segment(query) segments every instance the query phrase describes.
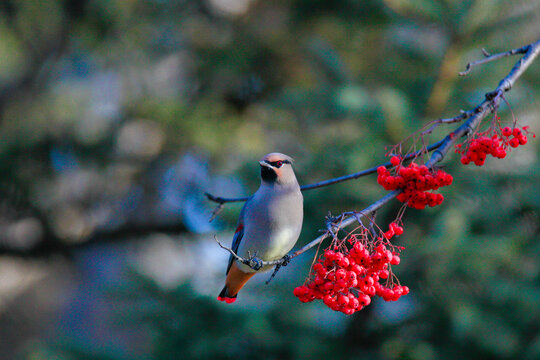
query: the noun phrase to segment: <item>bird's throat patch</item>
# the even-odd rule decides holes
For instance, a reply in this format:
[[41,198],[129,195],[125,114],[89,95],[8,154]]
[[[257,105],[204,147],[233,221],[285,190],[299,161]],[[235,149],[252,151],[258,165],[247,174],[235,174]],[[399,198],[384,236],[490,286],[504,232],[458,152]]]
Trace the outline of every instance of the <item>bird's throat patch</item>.
[[277,178],[277,176],[276,172],[272,169],[266,166],[261,166],[261,177],[264,181],[269,182],[275,182]]

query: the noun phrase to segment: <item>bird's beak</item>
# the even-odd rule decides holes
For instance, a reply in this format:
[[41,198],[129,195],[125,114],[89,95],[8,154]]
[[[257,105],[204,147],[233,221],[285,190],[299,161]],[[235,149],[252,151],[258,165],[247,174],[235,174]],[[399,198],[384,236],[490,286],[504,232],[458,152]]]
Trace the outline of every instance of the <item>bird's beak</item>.
[[272,166],[264,161],[259,161],[259,164],[262,166],[269,167],[267,168],[272,168]]

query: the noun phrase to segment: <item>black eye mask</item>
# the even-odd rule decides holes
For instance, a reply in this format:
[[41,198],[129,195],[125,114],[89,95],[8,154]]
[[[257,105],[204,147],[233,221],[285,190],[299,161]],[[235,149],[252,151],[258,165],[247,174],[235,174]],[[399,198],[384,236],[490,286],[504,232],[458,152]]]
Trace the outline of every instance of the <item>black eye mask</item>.
[[283,164],[290,164],[292,163],[288,160],[280,160],[271,162],[267,160],[265,160],[265,162],[272,166],[276,168],[280,168]]

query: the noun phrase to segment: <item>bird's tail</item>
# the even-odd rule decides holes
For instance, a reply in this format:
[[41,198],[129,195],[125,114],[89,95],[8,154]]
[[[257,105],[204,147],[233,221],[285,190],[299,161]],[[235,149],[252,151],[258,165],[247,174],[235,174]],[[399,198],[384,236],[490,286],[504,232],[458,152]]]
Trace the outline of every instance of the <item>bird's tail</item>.
[[224,286],[224,287],[220,293],[217,298],[217,300],[226,302],[227,303],[231,303],[235,302],[237,298],[237,294],[233,295],[235,296],[231,296],[228,294],[228,290],[227,286]]
[[245,284],[256,272],[246,273],[239,269],[235,261],[231,266],[227,275],[225,287],[222,290],[217,298],[219,301],[223,301],[227,303],[231,303],[236,301],[237,295],[240,290]]

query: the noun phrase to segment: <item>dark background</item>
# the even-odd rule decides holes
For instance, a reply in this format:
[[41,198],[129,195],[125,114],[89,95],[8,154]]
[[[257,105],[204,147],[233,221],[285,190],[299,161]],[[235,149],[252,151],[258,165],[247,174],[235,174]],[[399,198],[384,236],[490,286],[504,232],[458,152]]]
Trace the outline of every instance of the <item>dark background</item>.
[[[507,58],[474,69],[468,77],[457,77],[468,62],[480,58],[482,46],[494,53],[536,42],[540,31],[540,4],[536,1],[322,0],[210,0],[204,1],[130,0],[2,0],[0,8],[0,359],[19,359],[536,359],[540,358],[539,309],[538,223],[540,166],[537,138],[502,160],[490,158],[484,167],[462,166],[453,153],[443,163],[456,181],[442,192],[447,200],[437,208],[405,213],[405,233],[396,242],[406,247],[396,273],[412,293],[393,303],[378,301],[351,317],[332,311],[320,303],[302,304],[291,294],[294,287],[302,284],[315,252],[306,253],[280,272],[270,285],[263,285],[269,274],[257,275],[241,293],[234,306],[214,300],[223,285],[227,254],[213,242],[213,233],[229,245],[241,204],[229,204],[215,222],[208,222],[213,205],[204,198],[204,190],[220,196],[246,196],[258,188],[258,159],[268,152],[281,151],[294,157],[299,182],[306,184],[358,171],[384,161],[385,146],[394,144],[433,119],[452,116],[479,103],[509,71],[518,57]],[[305,222],[298,246],[318,236],[326,214],[364,208],[384,194],[373,176],[305,193]],[[537,59],[507,96],[498,114],[509,124],[513,118],[539,132],[540,67]],[[377,214],[381,228],[394,218],[400,205],[394,201]],[[435,142],[454,127],[442,126],[430,139]]]

